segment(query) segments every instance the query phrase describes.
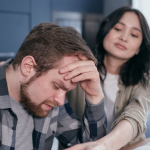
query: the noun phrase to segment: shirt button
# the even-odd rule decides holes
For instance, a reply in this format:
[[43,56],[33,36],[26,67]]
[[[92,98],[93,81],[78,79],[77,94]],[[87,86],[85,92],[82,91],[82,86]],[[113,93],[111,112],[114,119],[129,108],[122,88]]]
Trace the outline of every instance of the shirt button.
[[12,130],[15,130],[14,126],[13,128],[12,126]]
[[67,144],[68,148],[69,147],[73,145],[70,143]]
[[55,131],[53,131],[53,134],[55,134]]
[[116,106],[116,110],[117,109],[120,107]]

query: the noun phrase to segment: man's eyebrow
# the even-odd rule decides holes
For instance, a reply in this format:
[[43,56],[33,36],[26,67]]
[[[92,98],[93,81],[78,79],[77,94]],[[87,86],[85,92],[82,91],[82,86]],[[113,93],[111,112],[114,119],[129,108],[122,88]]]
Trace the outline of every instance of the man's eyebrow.
[[[142,33],[140,29],[136,27],[134,27],[132,28],[140,32],[141,33]],[[126,25],[122,22],[117,22],[120,24],[124,26]]]
[[64,82],[63,82],[60,80],[58,81],[59,83],[60,88],[61,88],[66,91],[67,91],[71,90],[69,89],[65,86]]

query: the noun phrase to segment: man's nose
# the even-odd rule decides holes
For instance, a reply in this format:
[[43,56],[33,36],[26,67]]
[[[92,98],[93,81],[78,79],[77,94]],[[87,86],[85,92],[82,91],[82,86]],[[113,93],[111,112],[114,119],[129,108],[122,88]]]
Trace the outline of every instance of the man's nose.
[[65,100],[65,96],[66,92],[59,92],[61,93],[57,93],[54,97],[54,101],[58,103],[57,104],[61,106],[64,105]]

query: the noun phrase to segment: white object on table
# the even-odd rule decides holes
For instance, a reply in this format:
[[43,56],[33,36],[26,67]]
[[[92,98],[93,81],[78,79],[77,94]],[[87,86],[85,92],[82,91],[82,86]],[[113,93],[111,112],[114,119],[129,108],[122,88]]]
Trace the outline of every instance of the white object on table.
[[150,150],[150,142],[147,143],[147,144],[139,147],[135,149],[132,150]]

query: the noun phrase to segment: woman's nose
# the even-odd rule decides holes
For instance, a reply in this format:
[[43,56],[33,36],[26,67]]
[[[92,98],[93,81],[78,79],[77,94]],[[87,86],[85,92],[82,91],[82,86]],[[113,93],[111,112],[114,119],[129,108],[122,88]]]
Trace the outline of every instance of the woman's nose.
[[121,41],[126,42],[128,41],[128,35],[127,31],[123,31],[125,32],[122,32],[119,38]]

